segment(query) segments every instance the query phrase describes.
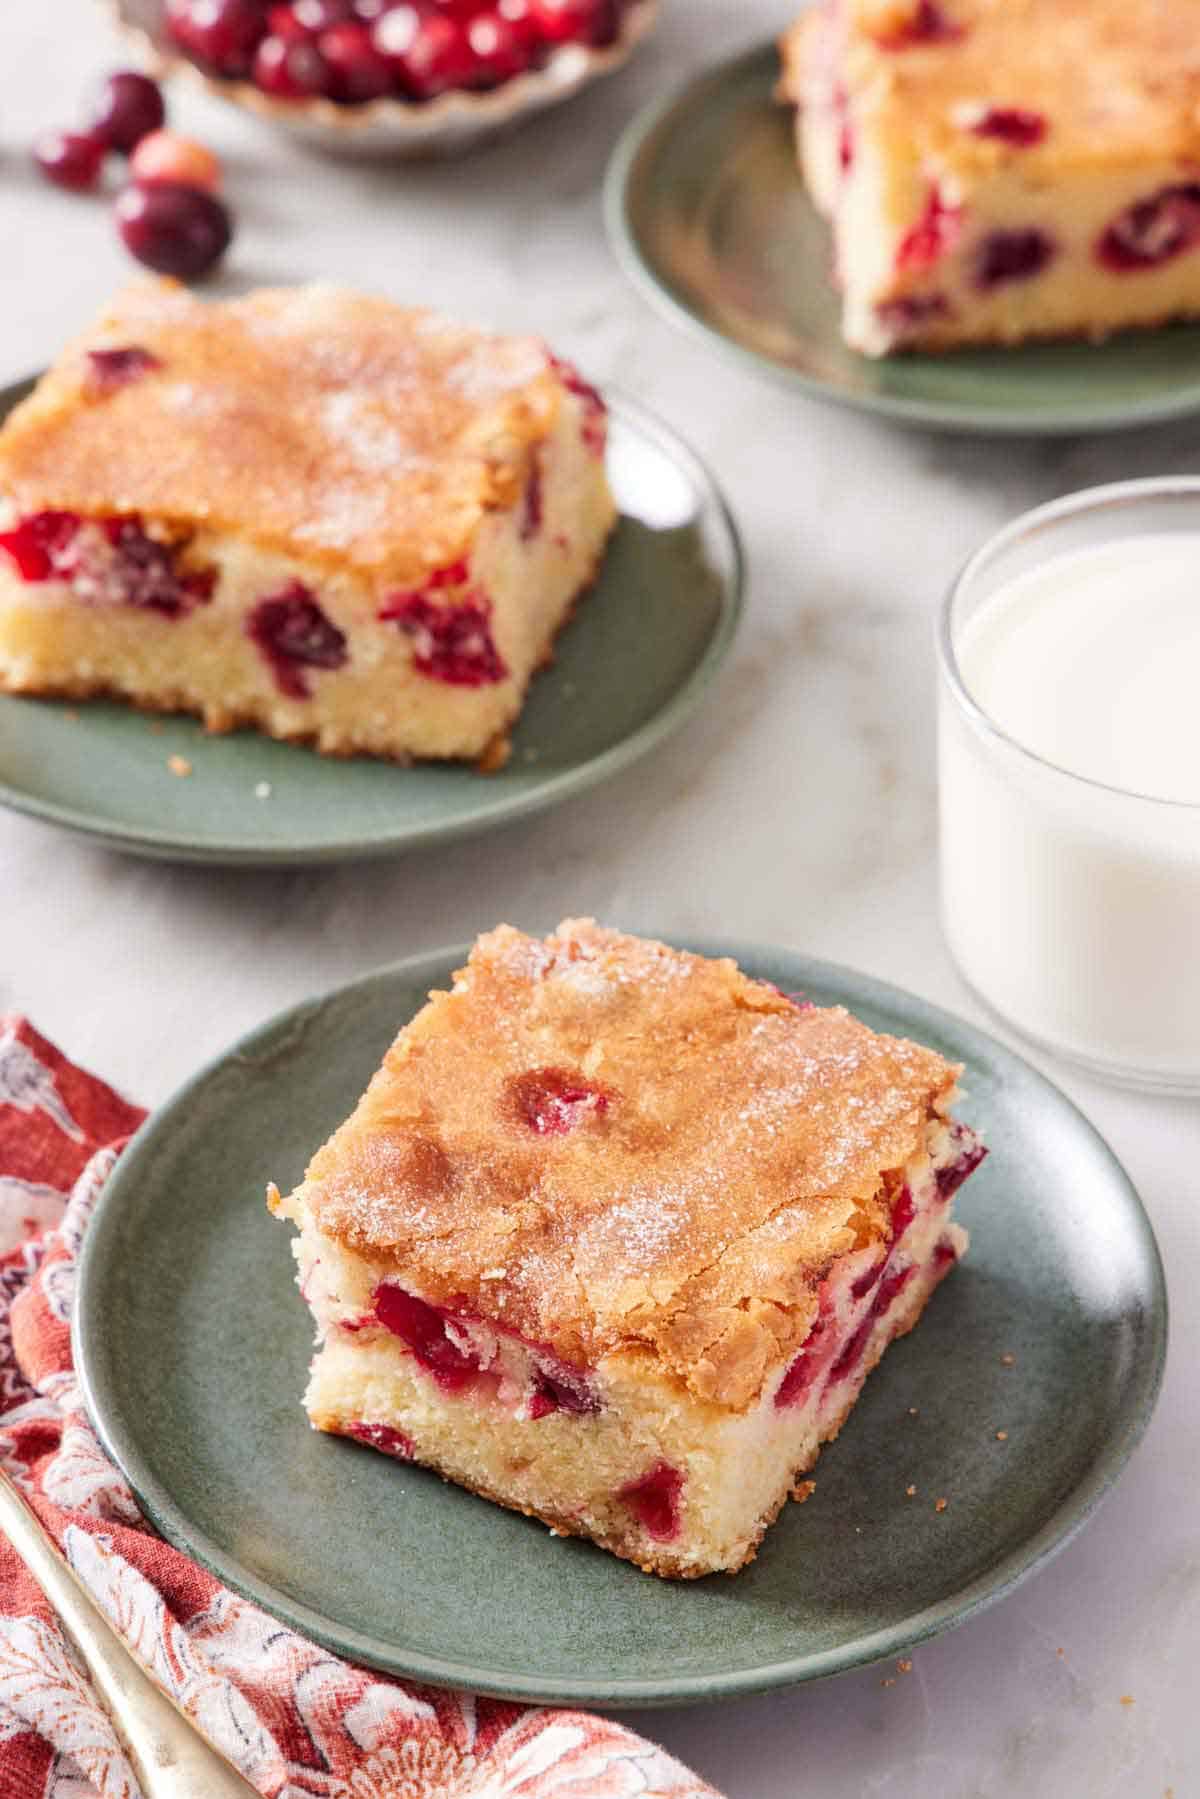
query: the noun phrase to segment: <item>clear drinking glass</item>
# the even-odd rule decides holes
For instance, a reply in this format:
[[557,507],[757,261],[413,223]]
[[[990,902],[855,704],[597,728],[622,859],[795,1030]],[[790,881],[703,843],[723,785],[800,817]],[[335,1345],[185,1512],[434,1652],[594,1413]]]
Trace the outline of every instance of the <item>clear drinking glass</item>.
[[1200,478],[1182,477],[1125,482],[1081,492],[1026,513],[986,543],[969,561],[945,600],[939,620],[939,769],[942,919],[951,954],[972,989],[1000,1018],[1032,1042],[1098,1074],[1140,1087],[1183,1093],[1200,1093],[1200,804],[1146,797],[1068,772],[1016,742],[982,709],[964,685],[957,654],[967,622],[999,587],[1052,557],[1134,535],[1200,532]]

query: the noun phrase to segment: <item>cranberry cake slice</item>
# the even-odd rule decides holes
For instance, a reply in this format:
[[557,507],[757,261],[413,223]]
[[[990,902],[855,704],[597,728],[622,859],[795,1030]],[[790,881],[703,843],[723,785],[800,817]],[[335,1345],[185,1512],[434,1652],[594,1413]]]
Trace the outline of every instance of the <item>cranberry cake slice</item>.
[[208,305],[169,281],[133,284],[58,361],[0,432],[0,688],[19,693],[122,696],[148,708],[196,711],[214,731],[243,723],[338,754],[497,760],[535,671],[598,563],[616,515],[604,468],[606,411],[598,395],[536,340],[495,338],[424,312],[326,286],[260,292]]
[[958,1071],[929,1049],[874,1033],[841,1008],[819,1009],[741,973],[732,961],[706,959],[580,920],[539,941],[504,925],[479,939],[449,992],[437,992],[398,1036],[352,1115],[317,1154],[293,1194],[268,1193],[272,1209],[298,1225],[299,1282],[319,1330],[305,1402],[312,1425],[430,1467],[448,1479],[668,1577],[693,1577],[742,1567],[824,1443],[837,1434],[890,1340],[909,1329],[968,1241],[951,1216],[953,1193],[985,1153],[974,1134],[949,1114]]
[[1050,336],[1101,337],[1117,329],[1200,314],[1200,40],[1194,7],[1174,0],[820,0],[783,40],[783,96],[797,105],[801,162],[814,201],[832,220],[846,340],[868,354]]

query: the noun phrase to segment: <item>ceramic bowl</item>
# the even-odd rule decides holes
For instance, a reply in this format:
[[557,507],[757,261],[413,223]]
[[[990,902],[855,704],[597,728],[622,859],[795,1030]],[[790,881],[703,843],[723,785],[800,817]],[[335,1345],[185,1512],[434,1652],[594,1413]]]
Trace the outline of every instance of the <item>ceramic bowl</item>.
[[321,97],[299,102],[274,99],[246,81],[213,78],[171,43],[165,28],[165,0],[103,0],[125,38],[132,43],[141,61],[159,76],[179,73],[204,89],[295,138],[334,154],[379,158],[417,157],[459,152],[569,97],[598,77],[619,68],[655,24],[659,0],[634,0],[625,14],[619,41],[602,49],[568,43],[552,53],[545,64],[487,92],[450,91],[419,105],[388,96],[359,106],[341,105]]

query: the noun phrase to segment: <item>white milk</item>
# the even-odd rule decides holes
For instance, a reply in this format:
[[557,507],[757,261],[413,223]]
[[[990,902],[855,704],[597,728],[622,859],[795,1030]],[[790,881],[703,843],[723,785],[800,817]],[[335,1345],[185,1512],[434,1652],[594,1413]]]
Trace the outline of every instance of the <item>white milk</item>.
[[1038,1041],[1092,1065],[1156,1084],[1200,1087],[1200,531],[1129,536],[1052,557],[1001,585],[959,627],[955,648],[963,685],[1009,744],[970,718],[943,682],[940,742],[943,909],[948,940],[966,978],[996,1009]]

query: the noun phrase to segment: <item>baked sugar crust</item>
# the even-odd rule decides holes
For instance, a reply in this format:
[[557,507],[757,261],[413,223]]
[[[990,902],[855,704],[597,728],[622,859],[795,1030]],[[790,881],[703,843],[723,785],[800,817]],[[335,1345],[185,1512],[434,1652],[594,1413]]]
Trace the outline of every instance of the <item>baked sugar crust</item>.
[[[205,303],[169,280],[136,281],[120,292],[92,326],[69,346],[0,431],[0,490],[21,514],[50,508],[92,516],[136,513],[169,525],[227,534],[271,551],[358,573],[370,581],[414,585],[468,553],[486,514],[515,504],[526,484],[536,447],[551,434],[568,386],[547,348],[533,338],[495,336],[380,298],[325,285],[260,290],[237,299]],[[98,382],[94,357],[133,348],[151,358],[133,380]]]
[[[732,961],[705,958],[571,919],[544,941],[503,926],[479,939],[449,993],[438,993],[398,1037],[353,1114],[318,1153],[284,1209],[383,1274],[392,1269],[433,1303],[452,1301],[584,1367],[618,1353],[651,1355],[694,1396],[739,1411],[755,1402],[769,1375],[807,1336],[817,1314],[819,1282],[840,1255],[890,1239],[890,1199],[935,1116],[947,1112],[959,1070],[922,1046],[874,1033],[841,1008],[816,1008],[742,974]],[[581,1095],[565,1129],[538,1130],[515,1101],[548,1072]]]

